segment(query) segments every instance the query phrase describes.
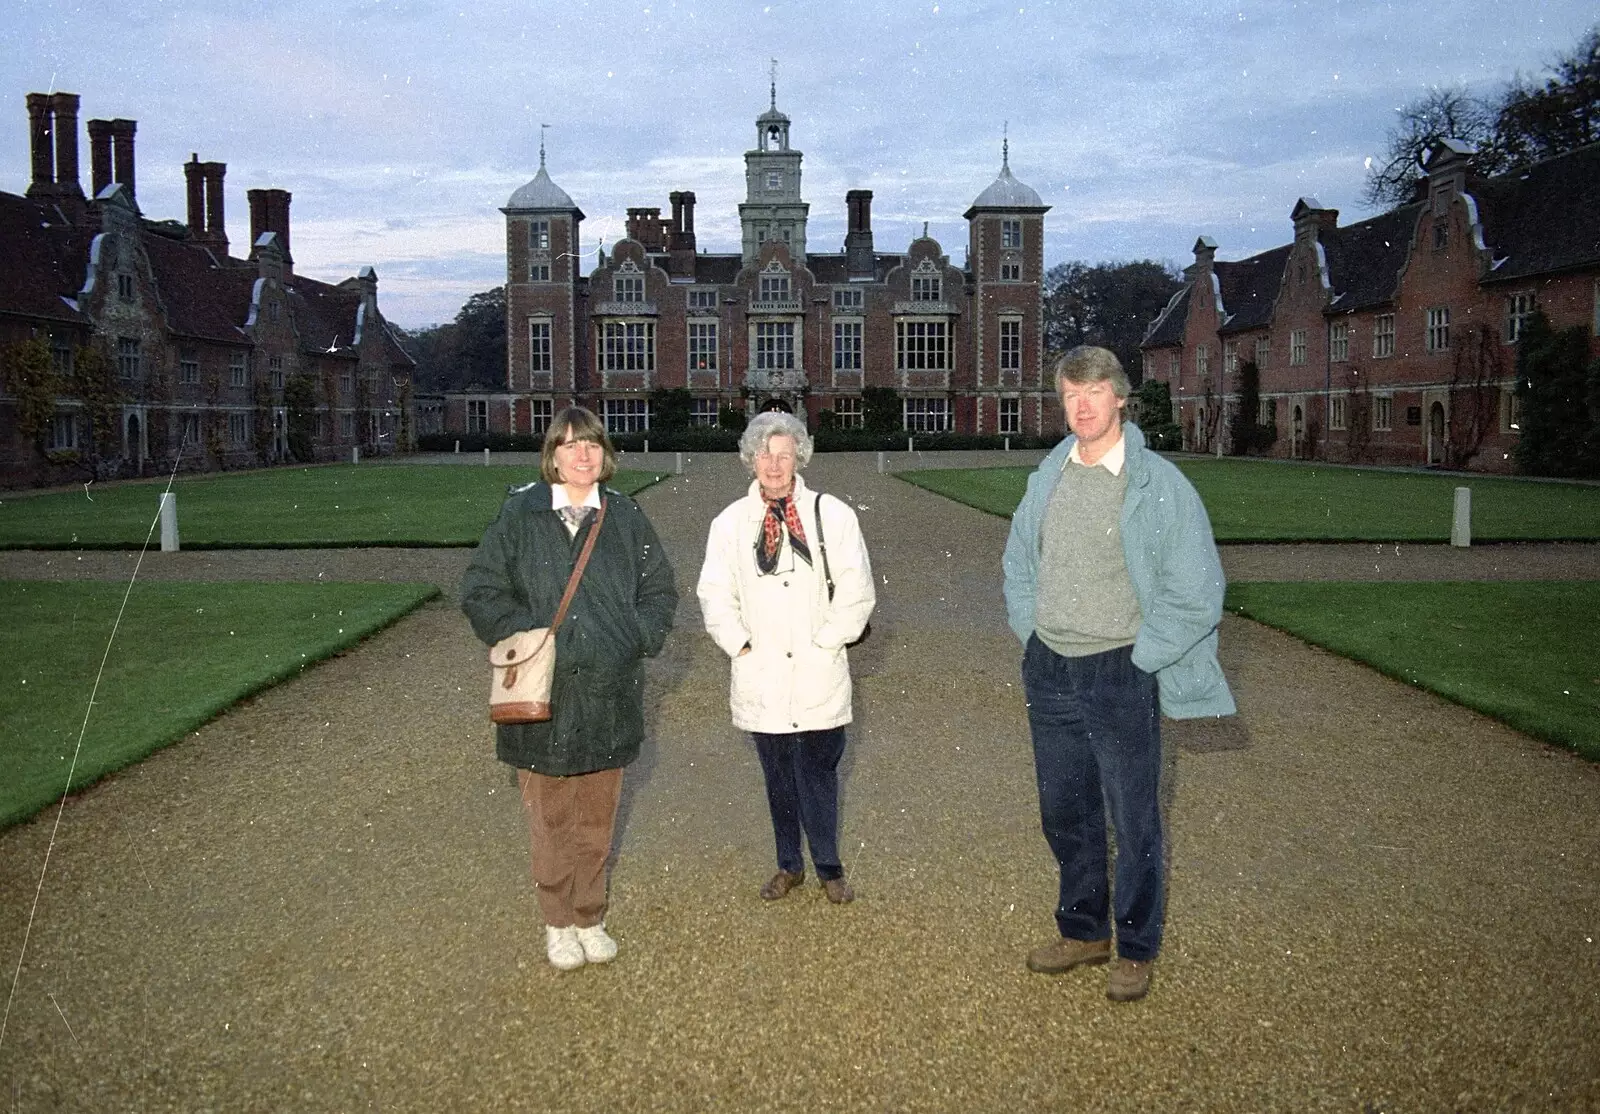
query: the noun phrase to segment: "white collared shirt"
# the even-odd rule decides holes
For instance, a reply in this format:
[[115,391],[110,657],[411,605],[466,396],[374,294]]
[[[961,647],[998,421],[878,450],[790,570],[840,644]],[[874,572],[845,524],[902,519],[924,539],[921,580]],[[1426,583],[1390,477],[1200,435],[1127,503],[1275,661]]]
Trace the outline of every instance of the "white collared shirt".
[[[558,511],[563,508],[574,505],[571,500],[563,483],[551,484],[551,509]],[[581,505],[598,510],[601,505],[600,484],[596,483],[592,487]]]
[[[1125,461],[1126,442],[1119,428],[1119,436],[1115,444],[1092,466],[1103,466],[1114,476],[1120,475]],[[1075,441],[1068,455],[1068,462],[1084,465],[1079,450],[1081,442]]]

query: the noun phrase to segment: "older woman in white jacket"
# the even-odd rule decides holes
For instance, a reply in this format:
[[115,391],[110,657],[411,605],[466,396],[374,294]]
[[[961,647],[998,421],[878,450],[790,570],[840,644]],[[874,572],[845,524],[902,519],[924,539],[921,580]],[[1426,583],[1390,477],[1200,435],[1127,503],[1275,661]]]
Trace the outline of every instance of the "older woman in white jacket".
[[801,832],[809,845],[812,862],[829,900],[839,905],[854,899],[838,853],[837,767],[845,745],[844,726],[852,719],[852,691],[846,646],[860,639],[876,600],[867,550],[854,512],[842,500],[810,491],[796,472],[809,462],[814,445],[802,422],[789,413],[771,411],[754,418],[740,440],[740,455],[755,477],[746,495],[722,511],[712,524],[697,590],[707,631],[732,662],[731,707],[734,726],[752,734],[763,769],[776,842],[778,871],[759,891],[764,900],[781,899],[804,880]]

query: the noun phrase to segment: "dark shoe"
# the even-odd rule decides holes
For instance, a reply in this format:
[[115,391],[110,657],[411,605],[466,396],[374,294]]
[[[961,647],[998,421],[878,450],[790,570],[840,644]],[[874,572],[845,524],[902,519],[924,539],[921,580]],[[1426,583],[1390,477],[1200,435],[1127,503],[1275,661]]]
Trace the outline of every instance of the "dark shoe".
[[795,873],[779,870],[769,881],[762,886],[759,892],[762,899],[770,901],[783,898],[793,889],[803,882],[805,875],[803,870]]
[[1111,957],[1111,941],[1107,939],[1087,941],[1062,937],[1033,949],[1027,955],[1027,967],[1036,973],[1057,974],[1066,972],[1080,965],[1107,963]]
[[834,904],[845,904],[854,900],[855,894],[853,886],[842,876],[838,878],[821,880],[828,900]]
[[1107,995],[1112,1001],[1127,1002],[1142,999],[1148,993],[1154,961],[1135,961],[1119,956],[1109,972]]

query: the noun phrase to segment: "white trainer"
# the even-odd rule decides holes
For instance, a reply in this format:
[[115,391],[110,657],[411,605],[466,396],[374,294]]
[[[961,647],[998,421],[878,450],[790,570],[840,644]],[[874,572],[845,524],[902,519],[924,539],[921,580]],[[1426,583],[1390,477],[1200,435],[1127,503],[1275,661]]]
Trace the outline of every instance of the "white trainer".
[[603,923],[590,927],[581,927],[576,929],[576,938],[582,950],[583,956],[589,963],[601,963],[610,961],[617,955],[618,947],[616,942],[606,931]]
[[552,966],[564,971],[574,970],[584,965],[586,949],[579,942],[578,930],[575,926],[555,927],[546,925],[547,943],[547,957]]

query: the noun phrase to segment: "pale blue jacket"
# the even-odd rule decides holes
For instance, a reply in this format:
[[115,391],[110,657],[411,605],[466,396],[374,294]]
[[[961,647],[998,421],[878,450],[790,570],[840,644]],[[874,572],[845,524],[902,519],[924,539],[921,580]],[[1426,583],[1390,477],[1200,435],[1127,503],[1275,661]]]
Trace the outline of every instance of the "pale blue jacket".
[[[1207,513],[1196,491],[1175,465],[1146,448],[1142,434],[1133,423],[1123,423],[1128,483],[1120,519],[1124,556],[1142,619],[1132,650],[1132,662],[1142,670],[1157,674],[1162,714],[1183,720],[1234,714],[1236,707],[1217,658],[1217,627],[1221,616],[1225,582]],[[1014,513],[1003,559],[1004,585],[1009,625],[1024,645],[1034,632],[1041,528],[1044,514],[1076,438],[1068,435],[1029,478],[1025,495]]]

